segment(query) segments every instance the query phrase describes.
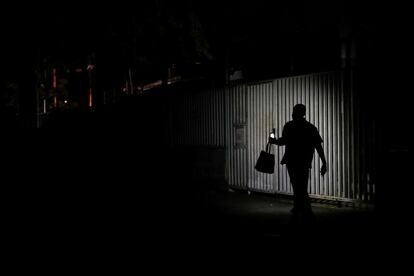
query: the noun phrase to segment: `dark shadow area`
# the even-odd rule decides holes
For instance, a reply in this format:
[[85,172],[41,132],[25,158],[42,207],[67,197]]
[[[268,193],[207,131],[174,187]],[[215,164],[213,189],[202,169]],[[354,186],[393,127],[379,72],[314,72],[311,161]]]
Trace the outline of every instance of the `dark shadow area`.
[[398,246],[411,247],[412,239],[409,217],[410,203],[408,194],[401,195],[400,190],[409,189],[407,180],[408,160],[397,152],[384,157],[381,185],[400,185],[393,197],[379,200],[381,208],[372,210],[327,207],[312,203],[316,221],[310,224],[292,224],[292,201],[256,194],[248,196],[245,191],[230,192],[224,183],[202,182],[189,173],[191,154],[179,149],[172,150],[168,144],[169,126],[164,123],[168,109],[160,97],[155,94],[150,97],[127,99],[101,110],[78,112],[63,111],[52,114],[41,130],[3,136],[3,168],[1,197],[6,244],[10,255],[20,255],[23,247],[29,255],[64,263],[72,257],[98,261],[119,259],[126,260],[140,254],[142,260],[176,259],[204,260],[207,254],[209,262],[216,264],[222,261],[239,266],[239,260],[262,261],[268,258],[292,261],[292,253],[299,259],[335,261],[351,256],[356,259],[372,258],[380,259],[392,252],[398,252]]
[[[139,257],[141,261],[168,260],[172,262],[182,260],[205,262],[215,265],[224,260],[226,265],[247,257],[250,262],[263,261],[266,256],[290,259],[291,254],[297,254],[305,259],[316,257],[309,252],[329,258],[334,251],[337,257],[351,251],[355,257],[376,253],[375,249],[387,243],[403,242],[394,228],[390,233],[381,228],[385,223],[377,220],[375,213],[353,210],[331,209],[313,205],[317,223],[310,225],[290,225],[292,201],[279,201],[272,197],[261,195],[248,195],[243,191],[230,192],[214,188],[210,184],[178,177],[187,170],[181,166],[183,160],[156,143],[138,143],[139,137],[126,131],[118,131],[116,137],[84,131],[65,133],[56,131],[52,133],[43,132],[40,139],[16,140],[20,145],[9,144],[4,170],[2,190],[3,229],[9,254],[20,255],[22,248],[33,258],[46,258],[55,264],[65,265],[72,258],[85,260],[89,263],[120,260],[124,261]],[[101,143],[88,144],[89,139],[95,139]]]

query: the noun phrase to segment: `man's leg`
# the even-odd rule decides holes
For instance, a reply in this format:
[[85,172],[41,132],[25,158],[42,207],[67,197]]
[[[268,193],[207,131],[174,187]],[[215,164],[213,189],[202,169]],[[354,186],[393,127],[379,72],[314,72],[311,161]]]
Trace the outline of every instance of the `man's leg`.
[[311,212],[311,206],[309,196],[307,191],[308,187],[309,169],[301,167],[295,167],[289,166],[288,171],[293,190],[294,194],[294,212],[309,213]]
[[297,214],[301,209],[301,199],[300,194],[301,196],[300,181],[299,176],[297,168],[292,166],[288,166],[288,172],[293,191],[293,206],[292,213]]
[[300,176],[298,180],[300,204],[301,208],[301,210],[304,214],[308,214],[312,213],[311,203],[310,200],[308,192],[309,172],[309,168],[300,168],[300,172],[298,168],[298,175]]

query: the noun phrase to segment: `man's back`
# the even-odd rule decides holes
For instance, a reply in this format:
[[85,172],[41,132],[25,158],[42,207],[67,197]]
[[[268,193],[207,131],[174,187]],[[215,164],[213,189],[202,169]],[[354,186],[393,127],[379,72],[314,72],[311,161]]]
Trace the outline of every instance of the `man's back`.
[[322,139],[319,134],[317,129],[315,126],[304,119],[298,120],[293,120],[286,123],[283,129],[282,138],[286,147],[286,151],[281,163],[284,164],[311,167],[314,151],[318,144],[322,143]]

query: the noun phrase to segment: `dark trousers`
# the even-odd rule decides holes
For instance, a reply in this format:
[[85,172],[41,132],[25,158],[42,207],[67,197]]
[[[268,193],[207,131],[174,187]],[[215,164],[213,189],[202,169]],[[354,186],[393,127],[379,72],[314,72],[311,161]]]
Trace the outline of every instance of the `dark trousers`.
[[309,195],[308,192],[309,168],[302,166],[296,166],[288,165],[287,167],[294,194],[294,207],[293,212],[297,214],[311,214],[312,212]]

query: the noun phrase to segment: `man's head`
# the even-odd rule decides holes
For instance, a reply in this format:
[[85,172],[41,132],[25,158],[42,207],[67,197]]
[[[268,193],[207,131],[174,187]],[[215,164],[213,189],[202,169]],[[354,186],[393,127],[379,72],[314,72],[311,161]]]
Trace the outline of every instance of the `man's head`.
[[305,116],[306,112],[306,108],[305,105],[301,104],[297,104],[293,107],[293,111],[292,116],[293,120],[297,120],[301,119]]

